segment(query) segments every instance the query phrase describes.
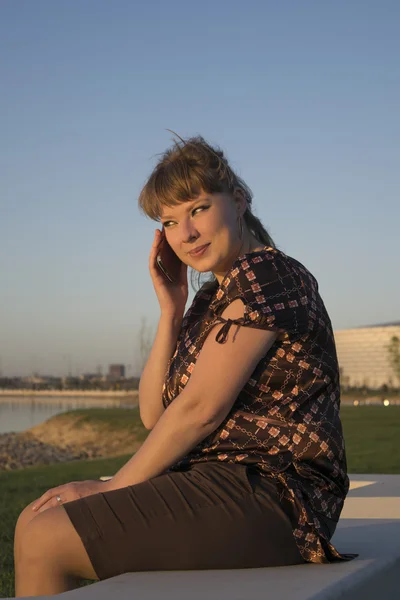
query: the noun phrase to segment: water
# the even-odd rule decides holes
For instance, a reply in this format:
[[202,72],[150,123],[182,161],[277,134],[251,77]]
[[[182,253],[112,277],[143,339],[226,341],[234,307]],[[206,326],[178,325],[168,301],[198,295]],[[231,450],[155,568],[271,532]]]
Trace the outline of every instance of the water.
[[45,421],[54,416],[74,409],[102,407],[102,408],[117,407],[121,406],[120,400],[111,398],[87,401],[81,398],[73,398],[61,399],[58,397],[36,397],[24,398],[16,397],[12,398],[2,397],[0,400],[0,433],[19,432],[28,429]]

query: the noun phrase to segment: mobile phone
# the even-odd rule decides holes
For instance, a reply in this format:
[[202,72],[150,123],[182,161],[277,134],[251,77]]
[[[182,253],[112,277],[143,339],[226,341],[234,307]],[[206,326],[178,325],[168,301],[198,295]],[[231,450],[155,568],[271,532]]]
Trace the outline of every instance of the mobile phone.
[[164,226],[162,232],[162,239],[160,243],[159,250],[156,259],[156,264],[165,277],[172,283],[178,282],[180,275],[182,262],[171,248],[166,239],[165,235]]

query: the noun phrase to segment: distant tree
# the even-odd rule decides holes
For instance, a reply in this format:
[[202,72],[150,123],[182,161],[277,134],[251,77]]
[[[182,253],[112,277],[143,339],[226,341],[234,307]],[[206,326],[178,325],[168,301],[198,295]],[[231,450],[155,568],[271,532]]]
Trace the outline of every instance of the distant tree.
[[394,372],[400,383],[400,338],[396,336],[393,336],[390,341],[387,347],[389,357],[389,361]]
[[340,380],[340,384],[343,391],[349,391],[347,390],[351,387],[350,384],[350,376],[346,375],[345,376],[344,368],[342,367],[339,368]]

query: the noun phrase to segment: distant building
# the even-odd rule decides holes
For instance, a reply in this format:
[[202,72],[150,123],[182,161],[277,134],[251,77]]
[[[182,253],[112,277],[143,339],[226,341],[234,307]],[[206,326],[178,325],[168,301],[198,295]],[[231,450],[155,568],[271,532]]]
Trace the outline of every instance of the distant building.
[[99,379],[99,377],[97,373],[86,373],[81,375],[80,374],[79,379],[82,380],[88,381],[92,380]]
[[338,330],[334,332],[342,383],[346,387],[365,387],[371,389],[378,389],[385,385],[391,388],[398,388],[400,384],[399,378],[396,374],[391,363],[388,347],[393,337],[400,338],[400,322],[381,325],[375,325],[343,330]]
[[46,377],[38,375],[39,374],[35,374],[33,375],[28,376],[21,378],[23,379],[20,380],[29,385],[38,385],[46,383]]
[[116,378],[125,378],[125,365],[119,364],[112,364],[114,365],[109,365],[109,377]]

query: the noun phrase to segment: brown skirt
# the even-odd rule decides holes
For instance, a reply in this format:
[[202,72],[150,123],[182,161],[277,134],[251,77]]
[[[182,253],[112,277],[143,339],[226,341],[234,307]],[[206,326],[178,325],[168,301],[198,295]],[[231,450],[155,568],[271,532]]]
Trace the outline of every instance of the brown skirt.
[[63,505],[84,545],[98,578],[102,580],[127,572],[141,571],[251,568],[299,564],[304,562],[295,542],[290,521],[279,501],[278,491],[274,483],[261,476],[244,465],[231,463],[204,462],[193,465],[188,471],[168,472],[145,482],[108,492],[95,494]]

